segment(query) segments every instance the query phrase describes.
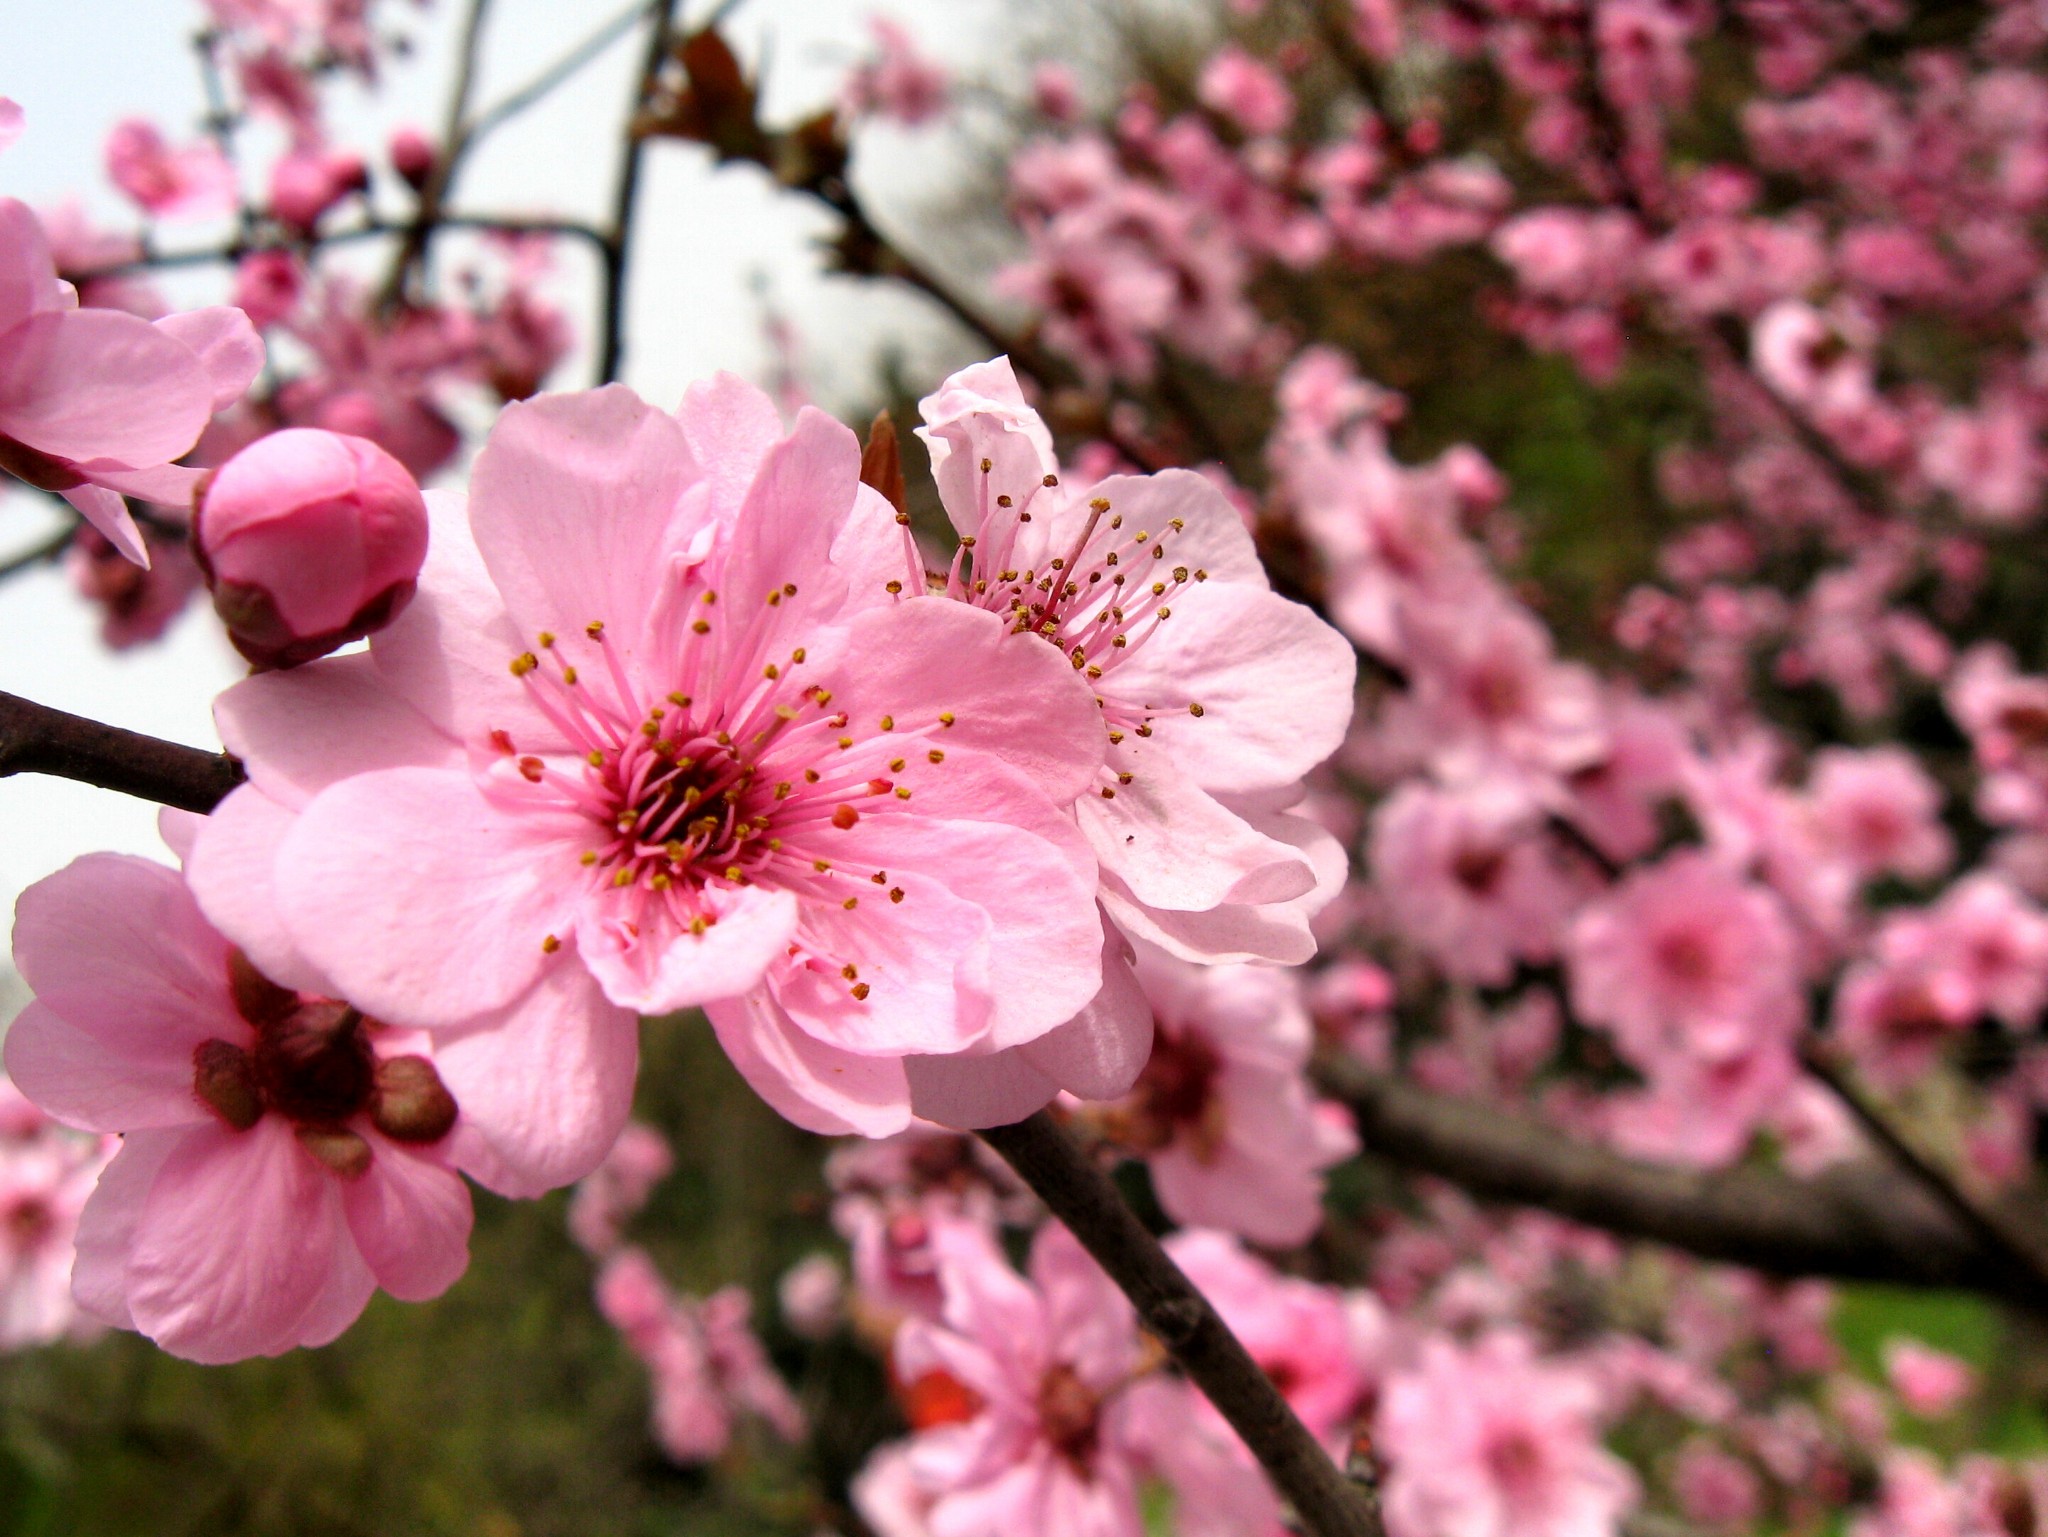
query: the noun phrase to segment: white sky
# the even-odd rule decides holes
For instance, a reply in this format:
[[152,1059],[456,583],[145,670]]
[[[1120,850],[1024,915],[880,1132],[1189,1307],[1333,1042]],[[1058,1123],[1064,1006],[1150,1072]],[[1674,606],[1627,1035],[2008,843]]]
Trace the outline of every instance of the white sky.
[[[804,335],[808,381],[828,407],[856,401],[881,345],[905,347],[925,372],[960,360],[959,345],[916,299],[874,285],[821,277],[810,242],[829,222],[743,168],[714,173],[701,149],[658,141],[648,155],[629,314],[627,379],[652,400],[673,404],[689,381],[722,367],[760,378],[767,363],[752,280],[761,273]],[[109,125],[129,114],[152,118],[175,143],[195,132],[202,101],[188,40],[201,10],[194,0],[6,0],[0,47],[0,93],[22,103],[29,131],[0,161],[0,192],[40,206],[78,195],[102,224],[131,228],[134,213],[104,182],[99,151]],[[194,605],[162,642],[115,656],[96,641],[96,613],[74,596],[62,571],[46,567],[0,586],[0,689],[171,739],[213,747],[209,700],[242,670],[203,605]],[[611,185],[617,135],[639,50],[637,37],[619,45],[541,108],[500,131],[467,164],[455,202],[464,211],[565,213],[601,222]],[[999,0],[749,0],[727,29],[750,55],[771,47],[770,117],[793,116],[828,99],[844,66],[865,44],[864,15],[877,8],[911,23],[929,50],[956,63],[984,56],[978,41],[1004,12]],[[93,848],[159,853],[151,805],[62,780],[25,775],[0,780],[0,912],[9,912],[21,888]],[[390,71],[378,96],[345,88],[331,115],[337,138],[376,158],[392,125],[439,123],[462,0],[439,0],[424,13],[396,0],[380,8],[419,40],[416,55]],[[485,104],[527,80],[612,13],[620,0],[494,0],[478,97]],[[881,127],[865,131],[854,172],[884,225],[960,162],[943,143]],[[57,525],[35,497],[0,494],[0,555],[27,546]],[[584,335],[593,321],[587,260],[580,250],[566,256],[558,296]],[[225,276],[211,273],[167,285],[181,307],[224,299]],[[163,249],[207,244],[207,226],[173,225],[158,232]],[[589,364],[580,353],[555,379],[558,389],[585,383]],[[684,17],[707,15],[711,0],[685,0]]]

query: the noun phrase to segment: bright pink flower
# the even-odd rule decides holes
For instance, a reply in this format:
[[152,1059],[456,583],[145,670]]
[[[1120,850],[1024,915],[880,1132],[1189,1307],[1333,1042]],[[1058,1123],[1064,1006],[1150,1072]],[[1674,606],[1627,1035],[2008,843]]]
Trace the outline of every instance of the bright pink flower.
[[1573,1005],[1585,1020],[1611,1027],[1624,1054],[1647,1068],[1675,1049],[1720,1055],[1719,1047],[1789,1039],[1804,1014],[1794,937],[1782,908],[1772,895],[1703,853],[1686,849],[1633,872],[1576,918],[1567,945]]
[[1599,1441],[1599,1390],[1591,1375],[1560,1362],[1540,1361],[1527,1335],[1502,1329],[1465,1348],[1439,1336],[1426,1341],[1414,1366],[1391,1374],[1383,1394],[1375,1441],[1390,1465],[1385,1491],[1386,1520],[1393,1537],[1609,1537],[1638,1497],[1636,1479]]
[[[360,655],[253,679],[224,695],[217,716],[252,775],[202,835],[194,879],[247,948],[271,941],[312,958],[366,1005],[433,1028],[534,1011],[571,1036],[586,1071],[631,1082],[631,1015],[707,1005],[722,1044],[769,1103],[811,1129],[888,1133],[909,1120],[905,1057],[1021,1047],[1074,1017],[1101,985],[1093,860],[1058,808],[1096,775],[1102,728],[1090,695],[1051,648],[1009,643],[999,621],[958,604],[888,604],[873,541],[899,560],[887,504],[857,481],[859,448],[845,428],[809,410],[785,438],[765,396],[730,379],[691,390],[680,422],[620,388],[539,399],[506,410],[476,463],[469,506],[437,500],[431,553],[414,603]],[[275,887],[285,933],[273,934],[242,892],[250,868]],[[564,1092],[577,1074],[559,1061],[535,1084],[508,1070],[504,1092]]]
[[744,1289],[732,1285],[702,1300],[675,1295],[667,1286],[644,1251],[628,1246],[611,1256],[595,1284],[598,1307],[647,1366],[653,1379],[653,1428],[664,1453],[678,1464],[711,1461],[726,1451],[741,1415],[758,1418],[783,1440],[799,1441],[805,1432],[802,1412],[750,1327],[751,1302]]
[[1954,856],[1953,842],[1940,820],[1941,790],[1909,752],[1899,746],[1859,750],[1828,747],[1815,754],[1807,791],[1821,844],[1830,856],[1846,861],[1864,879],[1891,873],[1910,880],[1928,880],[1944,872]]
[[258,329],[264,329],[289,317],[297,308],[303,291],[304,274],[298,259],[291,251],[270,249],[251,253],[243,258],[237,267],[233,301]]
[[1916,1416],[1933,1419],[1946,1416],[1976,1389],[1977,1374],[1965,1361],[1906,1337],[1893,1337],[1885,1342],[1883,1357],[1886,1375],[1902,1403]]
[[588,1253],[601,1258],[619,1247],[626,1224],[644,1207],[652,1191],[673,1169],[673,1155],[666,1139],[655,1128],[635,1121],[627,1124],[599,1166],[577,1184],[567,1221],[572,1238]]
[[128,119],[110,131],[104,150],[106,172],[115,185],[150,215],[160,217],[203,217],[224,213],[233,207],[236,194],[235,174],[216,143],[202,139],[175,151],[152,124],[140,119]]
[[1526,798],[1495,782],[1441,790],[1418,781],[1403,785],[1375,809],[1367,854],[1372,878],[1385,897],[1390,925],[1419,948],[1450,977],[1495,986],[1507,984],[1518,960],[1549,960],[1574,895]]
[[1246,965],[1196,967],[1148,948],[1139,954],[1137,970],[1157,1026],[1152,1052],[1131,1094],[1102,1113],[1103,1124],[1120,1144],[1146,1158],[1161,1205],[1180,1223],[1228,1229],[1264,1246],[1285,1247],[1305,1242],[1321,1223],[1322,1171],[1357,1152],[1357,1139],[1342,1112],[1312,1100],[1305,1075],[1313,1035],[1293,972]]
[[299,666],[387,625],[410,602],[428,545],[428,515],[418,487],[399,461],[366,439],[298,427],[268,434],[233,456],[208,479],[195,514],[192,540],[218,612],[237,651],[261,668]]
[[421,1037],[371,1026],[349,1005],[282,988],[256,971],[206,922],[178,873],[127,855],[90,855],[26,891],[18,904],[14,958],[36,996],[6,1036],[8,1074],[36,1103],[69,1124],[125,1137],[79,1223],[73,1290],[84,1311],[194,1360],[218,1362],[328,1342],[350,1324],[378,1286],[407,1301],[439,1296],[466,1268],[470,1199],[456,1169],[475,1142]]
[[878,51],[849,74],[842,95],[842,110],[851,118],[880,117],[914,129],[941,117],[950,107],[951,85],[947,69],[920,53],[908,28],[886,17],[870,16],[868,24]]
[[368,172],[362,157],[354,152],[309,145],[294,148],[279,158],[271,170],[267,198],[270,214],[300,234],[311,234],[322,217],[345,197],[368,189]]
[[75,292],[59,280],[45,236],[32,211],[16,200],[0,198],[0,467],[37,487],[60,493],[131,560],[147,565],[143,540],[121,497],[128,494],[174,506],[187,504],[202,471],[171,463],[191,451],[213,414],[241,396],[263,363],[263,346],[240,311],[227,306],[171,315],[153,324],[117,310],[78,309]]
[[1920,969],[1938,978],[1937,989],[1945,998],[1954,989],[1954,1005],[1972,1018],[1987,1013],[2014,1030],[2030,1030],[2048,1001],[2048,916],[1996,874],[1975,873],[1952,885],[1931,909],[1891,917],[1880,936],[1879,955],[1894,968]]
[[1218,50],[1205,64],[1197,84],[1197,95],[1205,106],[1231,120],[1248,135],[1263,136],[1279,134],[1286,129],[1294,113],[1294,97],[1283,80],[1268,67],[1233,43]]
[[1276,1383],[1310,1432],[1341,1457],[1355,1417],[1370,1407],[1379,1390],[1379,1364],[1364,1348],[1380,1343],[1387,1324],[1376,1300],[1365,1292],[1348,1297],[1335,1288],[1281,1274],[1245,1250],[1233,1236],[1213,1231],[1189,1230],[1174,1234],[1165,1242],[1169,1254],[1214,1306],[1263,1371]]
[[931,1530],[946,1537],[1008,1537],[1015,1532],[1059,1532],[1065,1537],[1143,1537],[1136,1488],[1138,1468],[1132,1389],[1151,1363],[1130,1305],[1062,1227],[1047,1223],[1033,1243],[1028,1280],[1014,1272],[984,1230],[962,1223],[948,1225],[937,1238],[944,1297],[942,1321],[912,1320],[897,1334],[894,1371],[914,1402],[927,1379],[944,1378],[950,1385],[946,1418],[934,1418],[909,1442],[909,1467],[916,1486],[928,1500]]

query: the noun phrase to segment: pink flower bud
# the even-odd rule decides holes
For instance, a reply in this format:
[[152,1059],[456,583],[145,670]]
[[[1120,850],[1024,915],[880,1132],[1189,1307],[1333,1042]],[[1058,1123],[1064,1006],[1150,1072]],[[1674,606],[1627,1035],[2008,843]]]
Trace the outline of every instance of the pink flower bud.
[[195,550],[236,649],[261,668],[292,667],[316,658],[389,623],[410,599],[427,548],[427,514],[418,486],[399,462],[371,441],[315,429],[288,429],[263,437],[234,456],[213,477],[202,496],[195,524]]
[[348,152],[330,152],[312,148],[295,149],[279,160],[272,170],[269,188],[270,213],[281,222],[302,233],[312,233],[321,217],[349,194],[365,190],[368,184],[367,170],[360,157]]
[[395,129],[388,142],[388,155],[392,167],[403,180],[416,191],[423,189],[438,158],[436,146],[430,138],[417,127],[406,125]]

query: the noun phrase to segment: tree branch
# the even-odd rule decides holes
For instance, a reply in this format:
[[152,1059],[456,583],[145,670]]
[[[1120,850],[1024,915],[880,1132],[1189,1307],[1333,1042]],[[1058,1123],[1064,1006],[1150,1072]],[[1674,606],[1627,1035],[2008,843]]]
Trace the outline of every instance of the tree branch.
[[623,365],[626,291],[632,236],[641,179],[645,139],[638,129],[638,118],[644,110],[669,47],[678,0],[650,0],[647,9],[651,24],[628,120],[625,143],[614,192],[612,215],[604,240],[603,313],[598,378],[600,384],[617,381]]
[[10,694],[0,693],[0,777],[36,772],[66,778],[203,814],[210,811],[245,778],[241,764],[230,756],[176,744],[60,711]]
[[1323,1087],[1350,1105],[1367,1152],[1420,1173],[1441,1177],[1482,1198],[1533,1206],[1621,1236],[1654,1241],[1706,1258],[1788,1277],[1815,1276],[1974,1291],[2037,1313],[2048,1314],[2048,1289],[1969,1229],[1923,1189],[1869,1163],[1837,1167],[1807,1181],[1745,1168],[1710,1172],[1641,1163],[1584,1143],[1501,1106],[1444,1096],[1381,1077],[1353,1061],[1331,1058],[1317,1065]]
[[469,105],[479,64],[489,0],[470,0],[459,47],[458,66],[440,138],[441,153],[427,176],[384,289],[383,302],[394,303],[402,294],[410,271],[425,256],[431,237],[441,221],[442,205],[451,187],[469,135],[468,121]]
[[1383,1537],[1368,1494],[1341,1473],[1215,1311],[1140,1223],[1105,1176],[1085,1158],[1043,1110],[1016,1125],[985,1130],[980,1134],[1064,1223],[1136,1307],[1144,1327],[1164,1344],[1251,1450],[1315,1537]]

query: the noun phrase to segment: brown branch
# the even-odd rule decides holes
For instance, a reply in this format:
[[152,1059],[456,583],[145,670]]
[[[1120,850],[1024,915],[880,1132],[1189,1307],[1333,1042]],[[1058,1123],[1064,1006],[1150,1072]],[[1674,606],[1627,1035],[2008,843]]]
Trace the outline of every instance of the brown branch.
[[1317,1066],[1322,1085],[1352,1108],[1367,1152],[1419,1173],[1440,1177],[1481,1198],[1540,1208],[1623,1237],[1659,1242],[1695,1255],[1789,1277],[1814,1276],[1972,1291],[2048,1315],[2048,1287],[2013,1264],[1924,1189],[1870,1163],[1839,1166],[1808,1180],[1751,1169],[1707,1171],[1641,1163],[1584,1143],[1500,1105],[1445,1096],[1381,1077],[1351,1060],[1332,1058]]
[[[235,262],[259,247],[236,243],[165,252],[148,252],[136,258],[92,268],[68,270],[61,275],[75,283],[150,271]],[[549,235],[581,239],[601,249],[606,241],[603,231],[573,219],[442,212],[436,227],[508,235]],[[289,249],[306,251],[407,234],[409,227],[373,218],[341,230],[293,242]]]
[[441,221],[442,205],[451,188],[469,136],[468,121],[469,105],[481,55],[483,33],[490,0],[470,0],[459,47],[458,64],[440,138],[441,151],[419,192],[415,212],[385,284],[383,303],[395,303],[402,294],[408,275],[424,257],[433,234]]
[[596,381],[601,384],[618,380],[623,364],[626,293],[631,241],[641,181],[645,138],[638,130],[638,118],[646,106],[669,47],[679,0],[650,0],[647,9],[651,24],[631,107],[609,225],[605,234],[601,346]]
[[10,694],[0,693],[0,778],[23,772],[62,777],[199,813],[209,812],[245,778],[241,764],[231,756],[176,744],[60,711]]
[[1168,1349],[1252,1451],[1308,1530],[1318,1537],[1384,1537],[1368,1494],[1338,1469],[1227,1326],[1133,1214],[1106,1177],[1076,1149],[1064,1132],[1042,1111],[1017,1124],[980,1133],[1078,1239],[1135,1306],[1144,1327]]

